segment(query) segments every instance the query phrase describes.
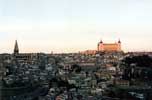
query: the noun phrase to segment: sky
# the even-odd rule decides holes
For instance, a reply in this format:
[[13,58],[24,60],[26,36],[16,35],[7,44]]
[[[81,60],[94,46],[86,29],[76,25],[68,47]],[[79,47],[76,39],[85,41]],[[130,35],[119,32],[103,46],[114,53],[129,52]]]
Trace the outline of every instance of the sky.
[[92,50],[97,49],[97,43],[102,39],[106,43],[117,42],[120,37],[122,44],[122,50],[126,51],[152,51],[152,1],[150,0],[0,0],[0,53],[12,53],[14,48],[15,40],[19,40],[18,41],[20,52],[44,52],[48,53],[52,52],[76,52],[86,50]]

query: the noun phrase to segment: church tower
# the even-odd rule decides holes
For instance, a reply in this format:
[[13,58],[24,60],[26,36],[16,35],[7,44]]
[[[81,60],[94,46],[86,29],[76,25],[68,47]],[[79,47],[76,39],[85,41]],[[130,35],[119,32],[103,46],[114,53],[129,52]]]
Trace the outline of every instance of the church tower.
[[19,54],[19,50],[17,40],[15,41],[14,54]]

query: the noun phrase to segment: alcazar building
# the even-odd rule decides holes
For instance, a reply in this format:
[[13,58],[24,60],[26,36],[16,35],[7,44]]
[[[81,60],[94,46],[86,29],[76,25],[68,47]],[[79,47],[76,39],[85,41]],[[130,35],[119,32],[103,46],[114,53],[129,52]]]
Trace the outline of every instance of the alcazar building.
[[80,52],[80,53],[85,54],[95,54],[103,52],[122,52],[121,46],[121,42],[119,38],[118,42],[109,43],[105,43],[101,40],[97,45],[97,49],[95,50],[88,50]]
[[105,52],[103,51],[110,52],[114,52],[112,51],[116,52],[120,52],[121,50],[121,41],[119,40],[118,42],[112,43],[103,43],[102,39],[98,44],[97,47],[97,51],[100,51]]

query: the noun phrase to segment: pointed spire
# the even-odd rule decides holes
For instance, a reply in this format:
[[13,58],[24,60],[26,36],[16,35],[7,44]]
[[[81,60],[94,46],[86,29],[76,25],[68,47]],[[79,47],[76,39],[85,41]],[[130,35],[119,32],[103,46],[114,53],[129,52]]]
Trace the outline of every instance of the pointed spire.
[[14,54],[18,54],[19,52],[19,50],[17,40],[15,40],[15,45],[14,50]]

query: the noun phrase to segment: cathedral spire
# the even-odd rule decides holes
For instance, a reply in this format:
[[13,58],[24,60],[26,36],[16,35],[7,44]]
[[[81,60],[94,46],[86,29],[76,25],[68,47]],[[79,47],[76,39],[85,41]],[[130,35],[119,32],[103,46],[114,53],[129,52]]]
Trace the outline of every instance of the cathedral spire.
[[14,50],[14,54],[19,54],[19,50],[17,40],[15,40],[15,45]]

